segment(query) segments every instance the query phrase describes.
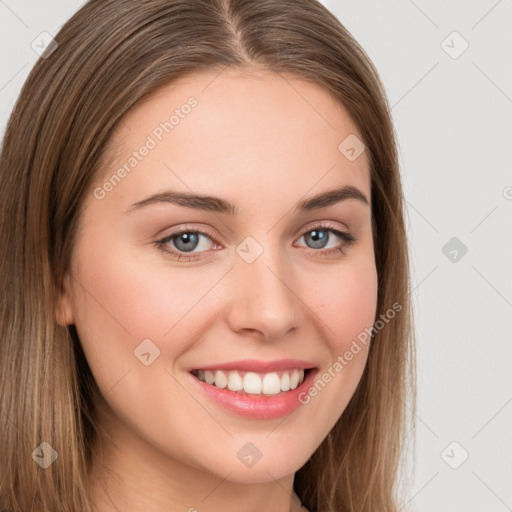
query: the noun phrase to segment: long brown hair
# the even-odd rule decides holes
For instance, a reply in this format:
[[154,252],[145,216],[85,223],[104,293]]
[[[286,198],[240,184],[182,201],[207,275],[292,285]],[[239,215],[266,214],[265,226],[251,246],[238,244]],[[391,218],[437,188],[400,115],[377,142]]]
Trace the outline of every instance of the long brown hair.
[[[188,72],[258,65],[275,72],[286,72],[318,84],[346,108],[364,140],[369,155],[372,189],[372,220],[378,281],[377,320],[398,303],[401,311],[374,334],[363,376],[345,412],[306,464],[295,474],[294,489],[310,512],[397,512],[399,505],[397,495],[398,469],[414,414],[415,370],[409,267],[402,192],[394,130],[384,89],[372,62],[344,26],[316,0],[90,0],[62,27],[52,48],[38,60],[27,79],[8,122],[1,153],[0,222],[0,278],[5,292],[1,294],[0,367],[0,509],[5,512],[93,511],[89,485],[89,471],[97,428],[94,404],[101,394],[85,360],[74,326],[64,327],[56,322],[56,304],[68,266],[85,193],[101,168],[108,141],[123,115],[141,99]],[[53,448],[59,459],[45,469],[35,462],[44,441]],[[406,400],[413,415],[408,422]]]

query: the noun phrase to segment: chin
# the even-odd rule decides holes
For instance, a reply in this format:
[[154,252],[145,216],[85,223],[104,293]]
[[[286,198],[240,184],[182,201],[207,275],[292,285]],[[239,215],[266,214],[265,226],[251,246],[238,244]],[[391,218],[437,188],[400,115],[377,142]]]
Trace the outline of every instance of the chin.
[[282,453],[278,453],[269,446],[266,450],[270,453],[266,457],[264,450],[257,450],[255,446],[246,441],[236,443],[241,447],[239,456],[227,459],[225,451],[221,459],[213,460],[206,466],[202,465],[207,471],[221,478],[226,478],[231,482],[250,484],[269,483],[295,474],[307,461],[313,452],[303,452],[304,448],[303,444],[297,449],[288,445]]

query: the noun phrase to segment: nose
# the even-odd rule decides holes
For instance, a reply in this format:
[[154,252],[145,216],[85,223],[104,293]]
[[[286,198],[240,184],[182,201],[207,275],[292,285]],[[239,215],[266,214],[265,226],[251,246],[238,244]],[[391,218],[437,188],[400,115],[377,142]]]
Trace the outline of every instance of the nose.
[[241,334],[249,332],[255,332],[266,340],[277,340],[283,337],[298,326],[301,301],[297,293],[293,288],[292,268],[287,263],[286,256],[277,248],[272,250],[265,248],[262,254],[253,262],[249,263],[239,256],[235,256],[234,266],[230,274],[228,317],[228,322],[232,330]]

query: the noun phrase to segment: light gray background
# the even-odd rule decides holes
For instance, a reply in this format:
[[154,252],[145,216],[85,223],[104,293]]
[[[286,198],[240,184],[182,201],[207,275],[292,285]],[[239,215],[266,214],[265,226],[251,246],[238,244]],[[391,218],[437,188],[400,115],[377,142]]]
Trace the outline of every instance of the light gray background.
[[[408,492],[409,502],[403,511],[433,511],[502,512],[512,509],[512,382],[511,372],[512,254],[512,0],[431,2],[406,0],[362,1],[324,0],[324,4],[344,23],[375,62],[388,93],[399,143],[411,252],[418,351],[419,383],[416,462],[411,457],[405,475],[415,466],[414,478]],[[22,85],[37,57],[30,44],[44,30],[53,35],[83,2],[49,0],[29,1],[0,0],[0,74],[1,134]],[[443,249],[451,238],[457,236],[459,247]],[[467,451],[469,457],[456,470],[449,466],[459,465]],[[470,46],[457,57],[465,42]],[[460,242],[468,248],[462,256]]]

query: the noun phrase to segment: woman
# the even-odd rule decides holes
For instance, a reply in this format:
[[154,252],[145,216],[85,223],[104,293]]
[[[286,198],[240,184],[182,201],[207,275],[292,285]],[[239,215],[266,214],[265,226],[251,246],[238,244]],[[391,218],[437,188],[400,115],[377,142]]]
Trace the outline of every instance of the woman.
[[414,399],[414,366],[407,249],[402,194],[393,129],[384,90],[368,57],[338,20],[314,0],[97,0],[88,2],[64,26],[30,73],[9,121],[1,154],[1,278],[7,291],[2,297],[1,439],[0,506],[3,511],[219,510],[398,511],[400,504],[395,483],[406,432],[405,400],[409,389]]

